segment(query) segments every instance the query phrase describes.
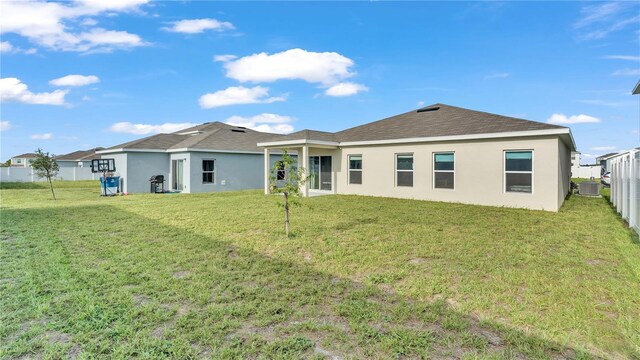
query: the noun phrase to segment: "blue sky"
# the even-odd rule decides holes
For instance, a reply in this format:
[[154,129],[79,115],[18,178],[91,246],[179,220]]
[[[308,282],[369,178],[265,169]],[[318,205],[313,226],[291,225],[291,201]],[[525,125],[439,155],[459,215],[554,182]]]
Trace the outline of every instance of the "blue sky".
[[570,126],[585,163],[596,155],[639,146],[640,96],[630,94],[640,77],[640,5],[636,2],[542,2],[528,3],[350,2],[346,3],[148,2],[144,0],[119,0],[107,2],[27,3],[0,3],[2,52],[0,56],[1,128],[1,161],[19,153],[30,152],[39,147],[56,154],[100,146],[107,147],[149,135],[207,121],[221,121],[284,133],[309,128],[333,132],[437,102],[516,117]]

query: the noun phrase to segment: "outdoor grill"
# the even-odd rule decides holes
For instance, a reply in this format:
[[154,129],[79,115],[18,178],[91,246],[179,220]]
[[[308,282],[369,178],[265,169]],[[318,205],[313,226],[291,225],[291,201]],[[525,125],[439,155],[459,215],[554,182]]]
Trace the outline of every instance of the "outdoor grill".
[[162,175],[155,175],[150,178],[150,192],[153,193],[164,193],[164,176]]

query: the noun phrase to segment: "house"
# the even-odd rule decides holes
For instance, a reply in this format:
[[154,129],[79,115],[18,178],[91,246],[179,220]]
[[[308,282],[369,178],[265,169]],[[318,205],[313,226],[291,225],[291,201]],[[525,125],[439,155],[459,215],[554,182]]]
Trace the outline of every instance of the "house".
[[250,189],[261,189],[262,183],[263,151],[257,146],[257,142],[273,141],[282,135],[259,132],[242,127],[233,126],[219,122],[210,122],[172,133],[158,134],[97,151],[102,158],[115,158],[116,172],[121,178],[123,191],[130,193],[150,192],[150,177],[157,175],[164,176],[166,190],[189,193]]
[[[269,151],[285,149],[296,150],[301,157],[302,167],[314,176],[301,189],[304,196],[324,194],[350,194],[427,200],[557,211],[561,206],[570,189],[571,152],[577,150],[569,128],[466,109],[442,104],[434,105],[334,133],[306,130],[290,134],[273,141],[265,141],[258,144],[265,152],[265,166],[269,163]],[[264,166],[265,193],[270,193],[267,186],[270,167]]]
[[32,160],[36,158],[36,154],[34,153],[24,153],[26,154],[21,154],[13,157],[9,160],[11,160],[11,167],[29,167]]
[[573,151],[571,155],[571,177],[574,178],[586,178],[584,179],[599,178],[601,175],[601,166],[599,163],[595,164],[585,165],[581,164],[581,153],[577,151]]
[[97,147],[92,149],[86,150],[81,150],[62,155],[55,157],[55,159],[58,164],[60,168],[67,167],[77,167],[81,168],[85,167],[89,168],[91,164],[91,160],[101,158],[101,154],[97,154],[97,151],[102,150],[102,147]]
[[639,83],[637,83],[632,91],[633,96],[634,95],[636,95],[640,94],[640,81],[637,82]]
[[601,165],[601,174],[612,171],[611,170],[611,159],[617,155],[618,155],[618,152],[611,152],[613,153],[609,153],[596,157],[596,163]]

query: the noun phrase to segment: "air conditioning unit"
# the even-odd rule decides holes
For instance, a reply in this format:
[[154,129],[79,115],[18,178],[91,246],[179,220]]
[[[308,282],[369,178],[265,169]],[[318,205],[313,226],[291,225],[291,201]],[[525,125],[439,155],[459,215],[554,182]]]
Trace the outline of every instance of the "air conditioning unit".
[[580,195],[593,196],[599,196],[600,194],[600,188],[601,184],[596,182],[588,181],[590,182],[582,182],[578,184],[578,190]]

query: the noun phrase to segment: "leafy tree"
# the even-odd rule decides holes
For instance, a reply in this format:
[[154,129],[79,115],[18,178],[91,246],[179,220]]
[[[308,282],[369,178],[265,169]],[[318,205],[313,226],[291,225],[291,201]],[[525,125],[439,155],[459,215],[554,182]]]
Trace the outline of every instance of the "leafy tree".
[[35,153],[36,157],[31,161],[30,165],[37,176],[41,178],[47,178],[49,183],[52,194],[54,201],[56,199],[52,183],[52,179],[57,175],[59,170],[59,166],[55,160],[55,155],[49,154],[49,152],[44,152],[39,148]]
[[5,162],[0,164],[0,167],[10,167],[11,165],[11,159],[10,159]]
[[[299,205],[299,198],[301,197],[300,188],[308,181],[311,176],[307,176],[305,169],[301,167],[297,167],[294,158],[290,156],[285,149],[282,155],[282,159],[274,163],[269,179],[270,189],[271,193],[283,195],[283,202],[278,204],[284,208],[285,214],[285,224],[284,222],[286,236],[290,237],[290,214],[291,206]],[[284,185],[278,186],[279,183]]]

